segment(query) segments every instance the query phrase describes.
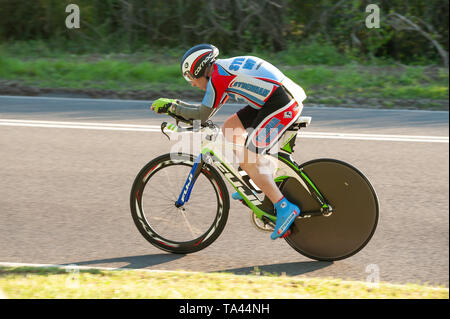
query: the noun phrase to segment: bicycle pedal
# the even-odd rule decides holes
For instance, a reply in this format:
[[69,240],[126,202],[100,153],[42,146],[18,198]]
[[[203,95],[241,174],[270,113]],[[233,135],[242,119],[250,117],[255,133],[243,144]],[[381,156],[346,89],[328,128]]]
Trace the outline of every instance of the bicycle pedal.
[[267,231],[272,232],[273,232],[274,228],[274,226],[272,222],[265,216],[262,217],[262,219],[259,219],[252,211],[251,215],[251,219],[254,226],[259,230],[267,232]]

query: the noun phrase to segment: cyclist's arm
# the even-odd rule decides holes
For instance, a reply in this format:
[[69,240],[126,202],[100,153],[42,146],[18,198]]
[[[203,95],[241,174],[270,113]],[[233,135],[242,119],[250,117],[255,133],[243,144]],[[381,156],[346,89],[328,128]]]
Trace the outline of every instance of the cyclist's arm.
[[[221,106],[226,100],[227,94],[224,99],[226,85],[219,81],[220,86],[216,85],[214,79],[217,77],[217,72],[215,72],[216,76],[212,76],[207,85],[205,95],[203,99],[201,104],[191,104],[181,101],[177,100],[171,108],[171,112],[186,119],[201,120],[202,124],[208,120]],[[215,70],[217,71],[217,66],[215,66]]]
[[205,104],[191,104],[181,101],[177,100],[177,103],[172,105],[170,111],[176,115],[184,118],[190,120],[200,120],[202,124],[208,120],[214,109],[204,105]]

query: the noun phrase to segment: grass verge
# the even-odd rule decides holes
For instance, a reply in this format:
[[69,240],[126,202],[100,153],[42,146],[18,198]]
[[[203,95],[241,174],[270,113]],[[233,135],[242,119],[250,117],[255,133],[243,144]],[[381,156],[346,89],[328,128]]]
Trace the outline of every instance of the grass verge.
[[378,298],[389,299],[399,298],[404,299],[449,299],[449,288],[413,284],[399,285],[380,283],[376,286],[363,282],[323,278],[300,278],[281,276],[272,276],[238,275],[223,273],[152,272],[141,270],[123,270],[117,271],[90,269],[81,269],[76,272],[61,268],[51,267],[46,268],[36,267],[0,267],[0,288],[8,298],[29,299],[49,298],[76,299],[144,298],[195,299],[243,299],[247,298],[256,299],[278,298],[289,299],[318,298],[341,299],[374,299]]
[[[59,54],[55,56],[40,57],[35,55],[28,57],[21,55],[14,56],[3,48],[0,52],[0,80],[5,81],[17,81],[21,84],[41,88],[102,89],[119,91],[134,90],[158,92],[162,91],[177,94],[181,92],[198,92],[187,84],[180,74],[178,60],[173,57],[149,56],[142,54],[95,54],[81,55]],[[270,61],[277,66],[288,76],[303,87],[310,98],[331,97],[333,104],[339,104],[345,99],[354,97],[363,98],[402,99],[425,99],[448,100],[449,73],[447,69],[437,67],[386,65],[363,65],[353,62],[343,65],[293,65],[285,61],[282,56],[275,56]]]

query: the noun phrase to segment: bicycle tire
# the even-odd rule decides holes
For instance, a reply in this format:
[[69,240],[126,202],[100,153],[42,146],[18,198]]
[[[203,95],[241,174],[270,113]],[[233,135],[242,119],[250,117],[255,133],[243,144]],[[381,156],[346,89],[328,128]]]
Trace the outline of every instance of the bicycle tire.
[[[184,207],[188,208],[189,203],[195,200],[195,190],[202,179],[209,200],[202,205],[212,205],[216,197],[217,209],[212,208],[213,220],[210,225],[205,220],[203,230],[198,237],[192,230],[191,226],[187,224],[192,232],[192,239],[186,240],[173,239],[163,235],[155,224],[157,220],[152,218],[162,211],[153,207],[155,203],[167,201],[167,209],[161,217],[170,223],[170,218],[175,217],[181,212],[187,221],[184,212],[175,207],[176,198],[168,199],[161,192],[169,191],[162,186],[163,178],[157,178],[158,188],[146,190],[146,186],[164,170],[168,173],[168,169],[177,167],[177,171],[181,169],[183,173],[179,177],[179,183],[174,187],[173,194],[179,194],[194,163],[195,159],[193,155],[180,153],[170,153],[159,156],[144,166],[136,177],[130,195],[130,204],[131,212],[135,225],[146,240],[159,249],[172,253],[183,254],[193,253],[205,248],[214,242],[222,232],[227,221],[229,210],[229,196],[227,188],[222,178],[215,168],[205,163],[195,185],[189,202]],[[186,214],[190,218],[194,213],[199,219],[203,218],[202,214],[204,209],[195,209]],[[151,205],[143,207],[145,197],[149,197]],[[172,223],[171,226],[184,231],[181,225]],[[212,188],[215,192],[215,196],[211,193]],[[209,188],[205,180],[210,182]],[[167,182],[174,183],[167,178]]]
[[[317,159],[305,163],[299,166],[310,178],[333,209],[333,213],[327,217],[297,218],[291,229],[291,234],[285,238],[289,245],[301,254],[309,258],[321,261],[335,261],[344,259],[354,255],[366,246],[372,237],[376,229],[379,216],[379,206],[376,193],[369,181],[359,170],[347,163],[332,159]],[[281,190],[288,200],[298,205],[302,211],[316,211],[320,209],[319,203],[314,199],[306,188],[296,178],[289,178],[283,185]]]

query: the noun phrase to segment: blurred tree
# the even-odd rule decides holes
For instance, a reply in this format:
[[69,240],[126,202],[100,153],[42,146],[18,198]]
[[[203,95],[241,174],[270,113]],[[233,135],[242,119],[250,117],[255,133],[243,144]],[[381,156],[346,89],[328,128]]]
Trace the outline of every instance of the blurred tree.
[[[196,1],[180,0],[36,0],[0,0],[0,41],[31,40],[42,40],[61,45],[76,52],[109,51],[133,51],[147,47],[177,47],[186,48],[198,43],[207,42],[215,44],[225,53],[237,50],[244,52],[259,50],[274,52],[311,41],[322,41],[333,45],[341,52],[367,57],[382,57],[394,59],[405,63],[419,59],[446,63],[445,55],[449,46],[449,2],[445,0],[290,0],[200,0]],[[81,11],[81,29],[68,30],[64,23],[66,17],[65,6],[75,1]],[[376,3],[381,8],[381,24],[379,29],[368,29],[365,25],[366,5]]]

